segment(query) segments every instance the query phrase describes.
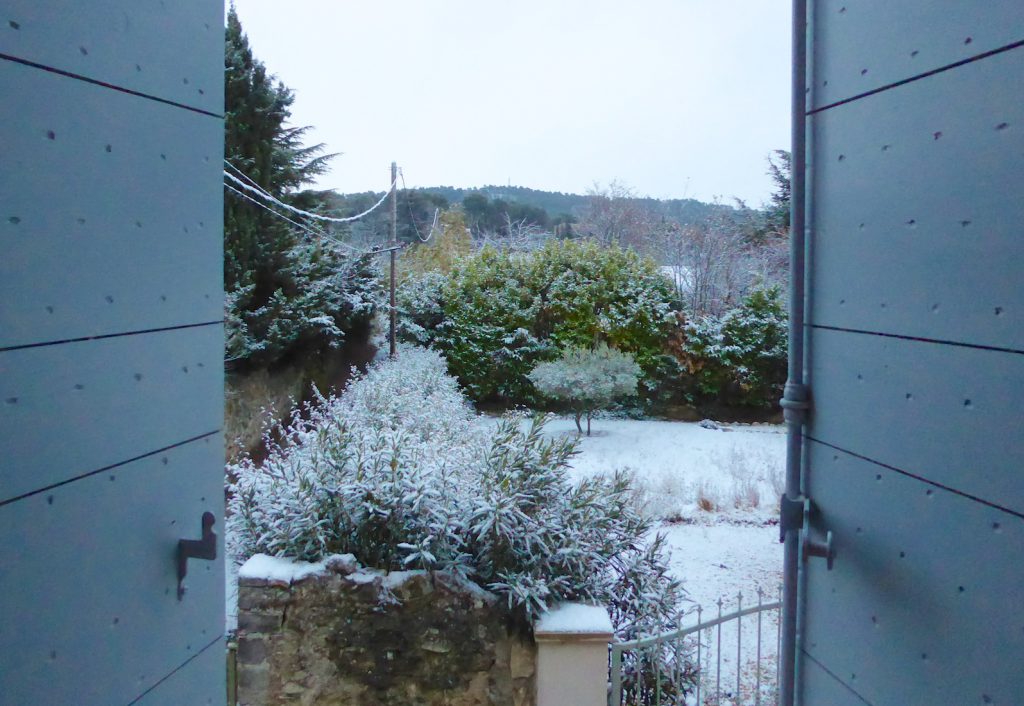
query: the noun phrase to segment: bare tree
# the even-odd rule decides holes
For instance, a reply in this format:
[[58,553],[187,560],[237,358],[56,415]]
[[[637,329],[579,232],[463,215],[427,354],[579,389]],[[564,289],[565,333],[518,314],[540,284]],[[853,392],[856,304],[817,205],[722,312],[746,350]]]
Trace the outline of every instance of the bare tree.
[[586,206],[575,229],[585,236],[593,238],[601,244],[606,246],[614,244],[642,249],[643,242],[649,235],[653,224],[657,222],[656,217],[628,186],[613,180],[606,188],[596,183],[588,192]]
[[733,305],[737,296],[741,242],[736,234],[728,230],[702,227],[687,229],[684,254],[688,272],[687,304],[690,311],[696,313],[720,314]]
[[542,247],[552,235],[526,219],[512,220],[507,211],[504,215],[506,225],[502,231],[482,230],[475,234],[473,241],[474,249],[480,249],[487,246],[501,250],[520,252],[534,251]]
[[671,223],[654,231],[646,244],[647,252],[660,263],[666,275],[672,279],[677,295],[692,315],[719,315],[738,304],[753,288],[768,286],[786,287],[788,274],[788,246],[785,237],[770,238],[760,243],[750,243],[740,228],[725,218],[697,226],[681,226]]

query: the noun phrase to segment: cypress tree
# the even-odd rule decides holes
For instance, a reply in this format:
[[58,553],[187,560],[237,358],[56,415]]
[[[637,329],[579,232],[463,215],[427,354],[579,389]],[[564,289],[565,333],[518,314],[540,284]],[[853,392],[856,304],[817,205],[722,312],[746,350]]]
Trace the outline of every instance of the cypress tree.
[[[340,345],[347,331],[367,323],[376,304],[375,265],[368,257],[354,258],[326,240],[312,238],[270,212],[232,193],[224,194],[224,281],[227,301],[226,312],[227,359],[237,367],[268,367],[283,359]],[[333,154],[324,154],[324,144],[302,145],[309,127],[288,126],[295,94],[266,70],[266,66],[254,56],[233,4],[228,10],[225,40],[225,158],[262,188],[284,202],[311,212],[326,206],[322,193],[299,189],[324,172]]]

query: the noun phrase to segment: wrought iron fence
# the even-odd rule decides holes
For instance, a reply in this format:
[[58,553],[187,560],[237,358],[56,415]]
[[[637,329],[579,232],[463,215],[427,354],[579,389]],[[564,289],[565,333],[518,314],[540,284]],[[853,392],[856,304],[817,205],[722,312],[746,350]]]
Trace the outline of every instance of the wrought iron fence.
[[[765,602],[765,593],[758,587],[756,604],[744,609],[742,593],[737,594],[735,611],[723,615],[723,599],[716,601],[717,611],[712,618],[700,605],[696,610],[696,622],[687,627],[634,640],[612,643],[610,653],[610,706],[774,706],[777,702],[778,662],[781,600]],[[748,638],[744,652],[744,628]],[[725,664],[723,669],[723,651],[727,649]],[[771,640],[764,640],[766,629]],[[730,649],[734,641],[735,653]]]

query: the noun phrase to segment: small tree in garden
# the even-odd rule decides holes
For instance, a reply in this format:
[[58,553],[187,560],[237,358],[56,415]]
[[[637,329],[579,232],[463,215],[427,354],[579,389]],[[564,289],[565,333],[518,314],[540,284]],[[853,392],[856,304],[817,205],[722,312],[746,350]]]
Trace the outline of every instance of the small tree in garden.
[[585,416],[587,424],[587,435],[591,435],[591,420],[594,412],[605,408],[618,399],[635,395],[641,371],[632,356],[602,344],[593,350],[574,348],[565,351],[558,360],[537,365],[528,377],[541,394],[557,402],[565,404],[572,410],[578,431],[582,433],[581,419]]

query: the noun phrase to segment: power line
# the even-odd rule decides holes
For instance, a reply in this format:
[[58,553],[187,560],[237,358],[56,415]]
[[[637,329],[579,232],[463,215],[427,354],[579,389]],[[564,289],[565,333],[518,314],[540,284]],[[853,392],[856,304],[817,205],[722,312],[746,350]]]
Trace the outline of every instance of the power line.
[[279,200],[262,189],[251,185],[224,169],[222,174],[237,185],[278,206],[305,217],[313,219],[336,223],[346,223],[356,221],[370,214],[384,203],[396,185],[397,179],[393,182],[382,198],[367,210],[352,217],[340,218],[329,217],[296,208]]
[[428,241],[435,231],[437,227],[438,220],[439,214],[439,209],[436,206],[433,220],[430,231],[428,235]]
[[[228,160],[225,157],[224,163],[233,170],[243,179],[256,189],[267,197],[274,199],[273,195],[267,190],[262,188],[258,183],[239,168],[234,165]],[[329,237],[326,232],[314,227],[313,230],[326,237]],[[250,198],[251,201],[252,199],[246,195],[246,198]],[[271,211],[276,214],[279,212]],[[310,224],[303,224],[308,226]]]
[[[362,255],[363,253],[353,246],[335,238],[323,230],[291,220],[257,200],[239,191],[228,184],[224,185],[237,194],[284,220],[297,226],[308,233],[320,236],[350,250],[355,253]],[[254,187],[268,197],[273,198],[271,194],[260,187],[258,183],[225,158],[223,162]]]
[[351,245],[335,238],[322,230],[307,227],[300,223],[290,219],[260,202],[252,198],[228,184],[224,184],[225,187],[241,197],[266,210],[275,216],[297,227],[311,235],[320,237],[349,250],[357,255],[362,256],[368,254],[374,254],[374,251],[363,252]]
[[264,193],[269,195],[269,193],[261,187],[257,182],[247,175],[240,169],[234,165],[225,157],[224,163],[233,170],[241,177],[258,189],[259,189]]
[[293,220],[276,211],[259,201],[236,189],[229,184],[224,183],[224,187],[230,190],[240,197],[245,199],[269,212],[273,215],[291,224],[310,235],[319,236],[333,241],[356,252],[358,250],[354,247],[336,239],[331,236],[326,232],[322,230],[314,228]]
[[300,223],[292,220],[255,199],[236,189],[229,184],[224,184],[225,188],[229,189],[237,195],[266,210],[275,216],[301,229],[311,235],[319,236],[347,249],[360,256],[380,254],[394,250],[403,250],[408,244],[402,243],[394,246],[386,247],[377,246],[367,250],[361,250],[332,236],[325,231],[313,228],[307,227]]
[[289,218],[265,205],[265,204],[249,196],[230,185],[225,183],[224,187],[235,193],[235,194],[264,209],[281,219],[312,235],[326,235],[324,231],[315,230]]
[[[297,227],[311,235],[318,235],[361,256],[397,251],[405,248],[406,244],[393,244],[387,247],[376,247],[362,251],[349,244],[335,238],[323,230],[292,220],[261,202],[240,191],[225,182],[224,186],[239,196],[266,210],[275,216]],[[335,222],[339,221],[344,222],[358,219],[368,214],[380,206],[395,189],[399,177],[393,179],[390,190],[372,207],[361,214],[345,219],[329,218],[297,209],[279,201],[236,166],[224,159],[225,164],[239,174],[241,178],[248,182],[248,186],[225,170],[223,174],[241,186],[291,211],[312,217]],[[439,209],[435,209],[434,220],[430,233],[424,242],[429,239],[437,224]]]
[[[421,234],[417,224],[410,200],[407,196],[406,202],[412,224],[417,237],[421,242],[425,243],[429,241],[433,234],[437,224],[439,209],[435,208],[435,212],[433,222],[430,230],[425,239]],[[408,192],[408,188],[404,179],[404,171],[400,168],[398,172],[402,182],[402,187],[404,191]]]

